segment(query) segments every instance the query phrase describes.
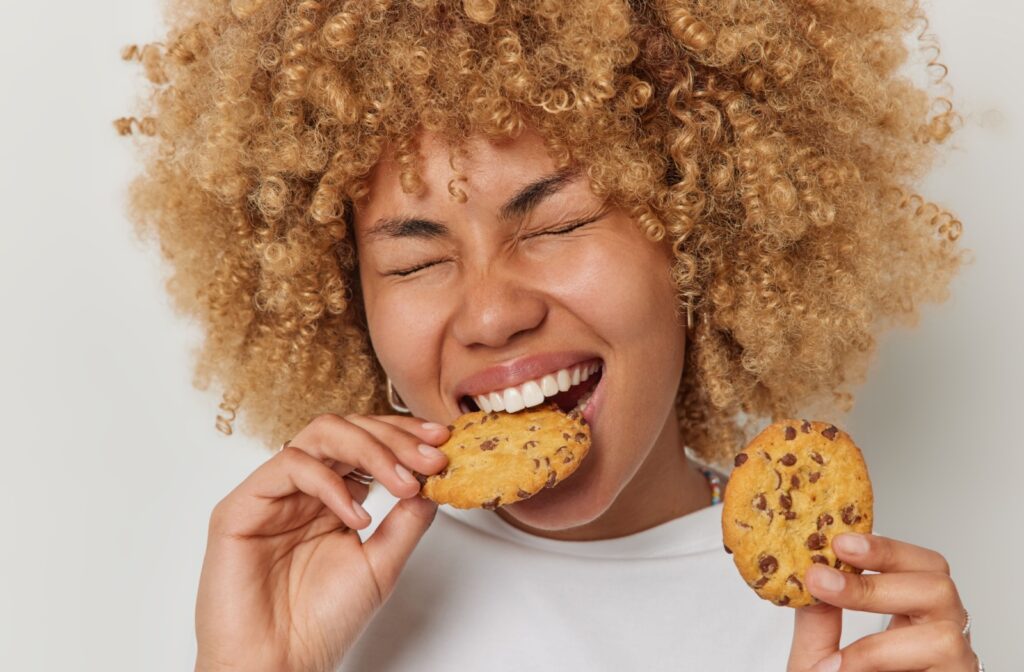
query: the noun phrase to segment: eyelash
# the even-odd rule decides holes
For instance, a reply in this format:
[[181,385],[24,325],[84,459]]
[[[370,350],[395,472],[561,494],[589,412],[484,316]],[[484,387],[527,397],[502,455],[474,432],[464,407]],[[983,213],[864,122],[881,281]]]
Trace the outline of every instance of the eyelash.
[[[572,223],[557,229],[548,230],[542,231],[526,236],[527,239],[539,236],[548,235],[561,235],[569,233],[588,224],[592,223],[603,215],[598,215],[593,217],[578,221]],[[446,261],[446,259],[441,259],[423,263],[409,268],[392,271],[385,274],[386,275],[404,277],[412,274],[416,272]]]

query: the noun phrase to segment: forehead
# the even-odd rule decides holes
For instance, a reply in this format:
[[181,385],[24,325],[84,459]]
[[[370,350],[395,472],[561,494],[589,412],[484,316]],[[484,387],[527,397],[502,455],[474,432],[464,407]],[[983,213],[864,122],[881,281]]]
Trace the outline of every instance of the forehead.
[[[457,148],[434,133],[421,132],[417,137],[417,157],[413,165],[423,187],[419,193],[406,193],[402,187],[402,163],[397,159],[393,146],[386,150],[367,178],[368,194],[357,206],[356,226],[365,226],[376,218],[413,207],[422,208],[450,209],[456,207],[494,209],[521,186],[556,170],[556,164],[549,155],[542,139],[535,131],[527,130],[515,139],[491,139],[478,135],[470,136]],[[460,203],[450,192],[448,184],[454,180],[456,187],[467,195],[466,203]]]

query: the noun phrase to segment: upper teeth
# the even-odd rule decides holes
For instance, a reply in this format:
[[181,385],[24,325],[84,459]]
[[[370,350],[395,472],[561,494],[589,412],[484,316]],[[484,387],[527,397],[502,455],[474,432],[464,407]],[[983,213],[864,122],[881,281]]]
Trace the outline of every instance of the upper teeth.
[[601,364],[595,363],[587,365],[579,365],[566,369],[562,369],[537,379],[527,381],[519,385],[502,390],[474,396],[474,400],[480,409],[486,412],[503,411],[514,413],[527,407],[532,407],[543,403],[544,399],[565,391],[586,380],[601,368]]

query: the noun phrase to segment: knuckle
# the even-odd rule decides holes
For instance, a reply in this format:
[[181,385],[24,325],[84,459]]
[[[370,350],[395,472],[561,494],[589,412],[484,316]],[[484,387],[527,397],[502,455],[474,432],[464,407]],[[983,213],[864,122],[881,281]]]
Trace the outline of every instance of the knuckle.
[[869,604],[877,598],[878,589],[876,583],[868,577],[858,574],[847,574],[847,578],[852,593],[857,596],[860,601],[865,604]]
[[935,552],[935,563],[938,571],[946,575],[951,575],[951,569],[948,561],[945,556],[940,553]]
[[292,445],[290,445],[281,451],[281,459],[285,461],[290,467],[293,467],[304,460],[306,454],[302,449]]
[[935,624],[935,646],[937,650],[947,656],[954,656],[960,653],[962,648],[966,646],[966,640],[961,633],[961,627],[951,621],[942,621]]
[[219,534],[224,532],[228,528],[231,517],[231,496],[228,495],[216,503],[210,513],[208,526],[211,533]]
[[932,576],[932,590],[936,600],[942,603],[951,603],[959,601],[958,591],[955,584],[949,575],[941,572],[935,572]]

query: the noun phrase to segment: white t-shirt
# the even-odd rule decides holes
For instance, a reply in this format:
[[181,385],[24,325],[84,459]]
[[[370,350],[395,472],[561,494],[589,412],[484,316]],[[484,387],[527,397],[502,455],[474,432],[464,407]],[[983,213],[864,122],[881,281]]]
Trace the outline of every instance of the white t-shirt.
[[[785,671],[793,630],[794,612],[761,599],[744,583],[722,543],[720,523],[721,505],[711,506],[632,535],[599,541],[560,541],[535,536],[511,526],[493,512],[482,509],[462,510],[443,505],[409,560],[393,592],[338,669],[348,672],[393,672],[599,670],[631,671],[664,670]],[[889,618],[884,615],[844,611],[843,645],[884,628]],[[360,534],[365,539],[396,500],[378,485],[364,503],[375,522]]]

